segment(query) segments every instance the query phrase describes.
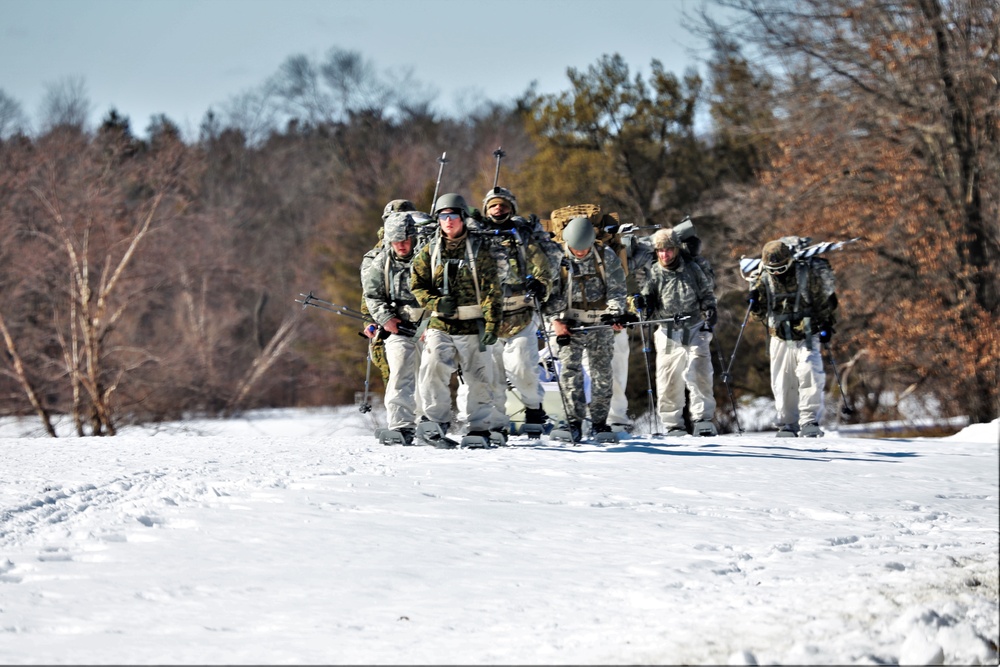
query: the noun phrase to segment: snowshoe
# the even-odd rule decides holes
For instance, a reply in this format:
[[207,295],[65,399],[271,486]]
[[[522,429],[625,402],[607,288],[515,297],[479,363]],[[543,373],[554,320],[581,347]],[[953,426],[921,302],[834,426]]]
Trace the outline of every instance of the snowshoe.
[[389,446],[394,445],[405,445],[407,444],[404,436],[402,432],[398,430],[382,429],[379,438],[381,444]]
[[664,435],[667,437],[682,437],[688,435],[687,431],[683,428],[679,427],[670,427]]
[[808,437],[812,438],[819,437],[823,437],[824,433],[817,423],[813,422],[802,426],[800,433],[801,437]]
[[614,432],[612,428],[605,423],[601,423],[593,426],[592,430],[595,441],[599,444],[617,444],[619,440],[617,433]]
[[693,435],[696,436],[713,437],[718,435],[718,432],[713,422],[709,420],[703,420],[695,423],[693,427]]
[[551,430],[550,437],[552,440],[577,444],[581,441],[581,425],[577,422],[571,422],[570,424]]
[[798,437],[798,431],[797,427],[793,424],[785,424],[780,427],[775,436],[781,438],[786,437]]
[[508,440],[508,431],[505,429],[491,429],[489,437],[489,442],[492,447],[502,447],[506,445]]
[[477,449],[484,449],[490,447],[491,437],[491,432],[484,430],[478,430],[476,431],[471,431],[462,438],[460,445],[462,448]]
[[528,423],[523,423],[518,434],[526,436],[531,439],[539,439],[544,433],[544,424]]
[[414,443],[419,443],[423,445],[444,449],[451,449],[459,446],[459,443],[452,439],[446,437],[444,431],[439,423],[427,421],[428,422],[422,422],[417,426]]

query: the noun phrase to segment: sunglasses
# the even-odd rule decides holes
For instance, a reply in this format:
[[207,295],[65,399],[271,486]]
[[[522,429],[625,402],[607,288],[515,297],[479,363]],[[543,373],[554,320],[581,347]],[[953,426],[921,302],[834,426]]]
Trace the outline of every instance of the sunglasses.
[[461,215],[458,213],[441,213],[437,216],[439,220],[444,220],[448,221],[453,220],[457,220],[461,219]]

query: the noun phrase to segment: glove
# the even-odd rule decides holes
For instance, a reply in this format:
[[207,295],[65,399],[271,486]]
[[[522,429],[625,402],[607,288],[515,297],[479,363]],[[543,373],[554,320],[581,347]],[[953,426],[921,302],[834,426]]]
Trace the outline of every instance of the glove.
[[611,326],[618,325],[625,326],[632,322],[637,322],[638,318],[634,313],[610,314],[605,313],[600,316],[600,320],[602,324]]
[[453,316],[457,311],[457,301],[455,297],[450,295],[446,295],[439,298],[435,310],[441,315],[445,317]]
[[483,346],[490,346],[496,343],[499,337],[494,332],[490,331],[485,331],[482,335],[480,341]]
[[532,294],[540,301],[544,301],[547,291],[545,285],[539,280],[533,277],[524,282],[525,291]]
[[707,324],[710,328],[714,328],[716,326],[718,317],[716,308],[708,308],[705,312],[705,320]]
[[747,301],[751,304],[755,303],[759,303],[761,298],[760,291],[755,288],[750,290]]
[[646,310],[647,306],[647,301],[645,297],[641,294],[637,294],[633,296],[633,303],[634,307],[638,310]]
[[820,342],[824,344],[829,343],[832,338],[832,336],[835,332],[833,325],[825,324],[820,327],[818,334]]
[[561,347],[563,347],[570,344],[571,340],[571,335],[567,334],[557,335],[556,340],[557,344]]
[[415,324],[405,321],[400,321],[397,325],[397,334],[401,336],[408,337],[412,337],[415,335],[417,328]]

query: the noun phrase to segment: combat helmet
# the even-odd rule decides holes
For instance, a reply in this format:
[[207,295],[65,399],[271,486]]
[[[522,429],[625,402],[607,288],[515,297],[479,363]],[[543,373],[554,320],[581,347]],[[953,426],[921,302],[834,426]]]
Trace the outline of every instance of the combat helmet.
[[493,200],[498,199],[507,203],[511,209],[510,213],[507,218],[511,217],[517,214],[517,205],[516,198],[510,190],[500,187],[494,187],[488,191],[483,200],[482,205],[482,212],[487,215],[489,206]]
[[384,223],[392,212],[411,212],[416,210],[414,205],[411,201],[403,199],[396,199],[387,203],[383,211],[382,218]]
[[562,230],[562,237],[568,247],[573,250],[582,251],[592,247],[596,238],[596,233],[594,227],[589,218],[578,216],[570,220]]
[[791,265],[793,260],[792,254],[790,248],[780,240],[775,240],[765,244],[762,251],[762,268],[772,275],[779,275],[785,273]]
[[444,209],[455,209],[459,210],[463,218],[467,217],[468,213],[468,208],[463,197],[456,193],[447,193],[438,197],[434,207],[433,213],[435,217]]
[[401,242],[416,236],[416,229],[414,219],[409,213],[403,212],[391,212],[384,224],[384,240],[390,243],[397,242]]

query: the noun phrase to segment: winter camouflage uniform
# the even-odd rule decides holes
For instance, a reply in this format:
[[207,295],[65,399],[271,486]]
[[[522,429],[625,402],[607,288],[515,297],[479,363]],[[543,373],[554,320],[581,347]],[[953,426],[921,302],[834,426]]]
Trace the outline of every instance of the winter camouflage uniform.
[[696,423],[703,422],[705,431],[715,432],[713,421],[716,404],[713,386],[713,372],[710,347],[711,332],[706,326],[704,313],[715,312],[718,303],[713,292],[714,284],[698,263],[682,254],[680,244],[672,239],[669,230],[661,230],[653,237],[656,248],[672,247],[677,252],[668,266],[659,261],[651,267],[648,281],[640,292],[646,302],[650,320],[671,319],[675,321],[658,324],[654,337],[656,356],[657,413],[668,434],[686,434],[683,417],[685,402],[685,386],[689,390],[691,419]]
[[[823,416],[825,377],[818,334],[823,330],[831,332],[836,320],[837,303],[833,270],[826,259],[818,257],[802,260],[792,260],[791,247],[799,241],[794,237],[786,237],[764,245],[760,273],[751,285],[751,312],[767,326],[770,337],[771,388],[775,398],[778,425],[785,431],[797,432],[801,427],[804,435],[823,435],[817,428]],[[768,271],[766,266],[787,262],[785,271]]]
[[[479,222],[483,231],[491,235],[490,251],[496,262],[503,296],[503,318],[498,332],[499,340],[492,348],[494,370],[491,430],[506,431],[510,421],[505,409],[508,383],[525,406],[525,423],[543,423],[546,416],[542,408],[545,393],[540,380],[538,332],[541,322],[536,311],[536,298],[541,309],[559,281],[558,265],[551,262],[537,233],[536,224],[516,214],[516,199],[506,188],[493,188],[483,199],[483,209],[488,215]],[[509,206],[508,214],[497,220],[488,214],[489,207],[498,199]],[[543,287],[542,293],[533,294],[526,291],[529,277],[538,280]]]
[[[610,248],[595,244],[587,255],[579,260],[566,248],[561,273],[561,288],[559,293],[550,300],[551,319],[562,321],[571,327],[600,325],[601,314],[622,315],[626,312],[626,281],[623,266],[617,255]],[[614,345],[615,332],[610,328],[601,328],[583,332],[572,333],[568,344],[558,346],[557,354],[561,364],[560,387],[566,397],[571,414],[567,415],[568,421],[578,427],[587,416],[588,408],[586,397],[583,357],[586,351],[591,380],[591,400],[589,406],[589,414],[592,425],[606,425],[612,392],[612,376],[611,369]]]
[[[497,266],[488,249],[488,243],[482,235],[470,234],[468,224],[459,239],[449,240],[439,230],[417,254],[411,265],[411,290],[418,303],[431,312],[424,338],[425,348],[419,374],[422,395],[421,406],[426,419],[438,423],[446,434],[452,417],[450,386],[451,375],[458,370],[468,387],[468,415],[470,431],[489,431],[491,410],[493,367],[489,350],[480,350],[482,334],[487,333],[497,334],[501,324],[503,304],[498,282]],[[446,294],[457,298],[458,310],[453,316],[443,316],[436,310],[440,301]]]
[[[371,340],[369,347],[369,352],[372,362],[380,371],[384,385],[388,385],[390,372],[383,339],[376,337]],[[362,282],[369,266],[375,257],[384,247],[383,241],[384,227],[379,227],[377,234],[378,239],[375,245],[363,256],[360,268],[360,274]],[[415,212],[415,207],[409,200],[397,199],[387,203],[383,211],[382,218],[383,226],[392,212]],[[360,310],[365,316],[370,318],[371,314],[368,309],[366,299],[362,297]],[[370,330],[370,323],[365,328]]]
[[[389,243],[410,239],[416,244],[416,231],[412,217],[407,213],[395,212],[390,214],[384,225],[386,247],[373,257],[362,278],[363,296],[373,319],[380,327],[396,317],[410,326],[410,331],[415,331],[423,318],[423,312],[410,290],[410,263],[414,255],[413,248],[406,257],[399,257]],[[421,347],[418,337],[401,333],[388,335],[384,340],[385,353],[390,372],[386,386],[384,399],[387,412],[388,429],[403,432],[409,442],[416,426],[418,395],[417,377]]]

